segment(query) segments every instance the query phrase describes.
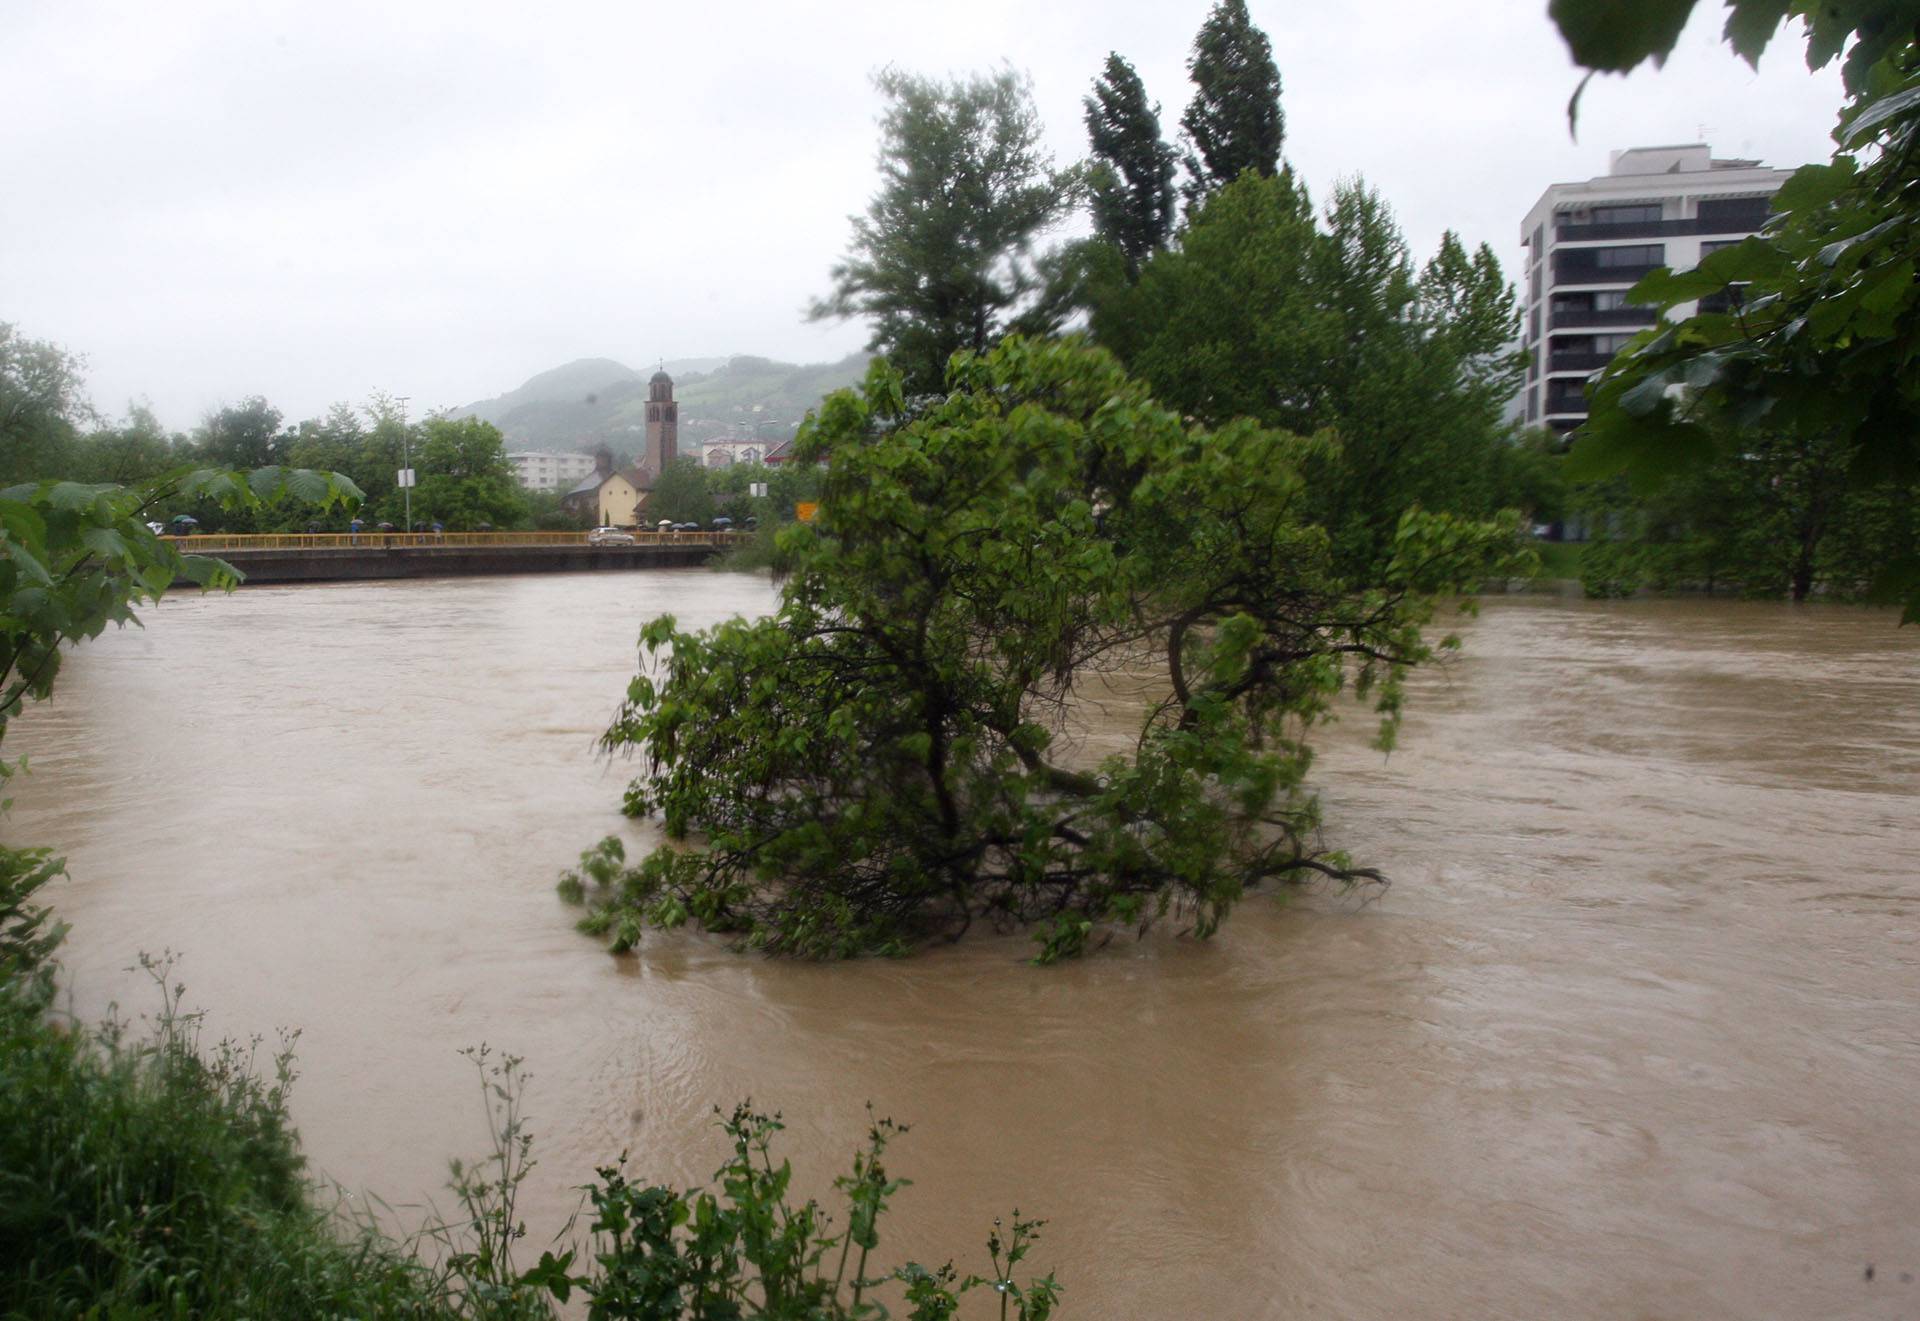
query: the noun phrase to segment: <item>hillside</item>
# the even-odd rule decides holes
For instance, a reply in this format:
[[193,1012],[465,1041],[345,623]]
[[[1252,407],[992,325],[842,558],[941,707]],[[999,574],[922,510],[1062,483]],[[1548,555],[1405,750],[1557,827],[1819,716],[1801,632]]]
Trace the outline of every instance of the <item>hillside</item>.
[[[535,376],[513,391],[452,410],[455,417],[475,416],[499,426],[510,449],[585,451],[604,443],[617,451],[635,454],[643,443],[648,373],[605,357],[573,361]],[[720,436],[749,435],[768,440],[789,438],[806,412],[830,391],[858,381],[866,370],[866,355],[854,355],[835,363],[795,365],[752,356],[675,360],[664,365],[674,380],[683,449]]]

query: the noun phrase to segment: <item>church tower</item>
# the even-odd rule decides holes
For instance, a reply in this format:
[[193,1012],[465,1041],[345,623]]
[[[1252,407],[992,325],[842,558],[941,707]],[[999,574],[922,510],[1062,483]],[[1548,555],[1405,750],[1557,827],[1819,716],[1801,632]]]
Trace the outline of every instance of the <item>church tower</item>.
[[672,380],[663,368],[651,377],[646,417],[645,452],[642,464],[649,481],[657,479],[678,456],[677,435],[678,404],[673,400]]

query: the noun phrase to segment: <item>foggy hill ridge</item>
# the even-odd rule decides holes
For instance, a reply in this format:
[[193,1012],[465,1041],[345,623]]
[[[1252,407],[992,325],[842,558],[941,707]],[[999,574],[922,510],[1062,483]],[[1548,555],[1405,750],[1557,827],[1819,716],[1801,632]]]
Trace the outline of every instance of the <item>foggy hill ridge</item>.
[[[610,358],[582,358],[537,374],[512,391],[451,410],[451,417],[475,416],[501,428],[509,450],[586,451],[602,444],[631,453],[638,450],[644,438],[646,398],[651,371],[635,369]],[[683,449],[720,436],[747,436],[770,441],[791,437],[799,420],[829,392],[860,381],[866,371],[867,355],[857,353],[834,363],[792,364],[746,355],[666,361],[680,408],[680,433]]]

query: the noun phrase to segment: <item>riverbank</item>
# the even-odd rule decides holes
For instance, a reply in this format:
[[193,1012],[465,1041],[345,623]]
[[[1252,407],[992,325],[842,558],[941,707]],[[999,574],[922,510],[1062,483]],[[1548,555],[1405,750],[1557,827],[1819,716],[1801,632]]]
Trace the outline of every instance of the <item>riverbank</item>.
[[245,576],[243,585],[437,578],[532,573],[569,573],[688,567],[705,563],[730,549],[729,545],[710,541],[619,546],[557,545],[447,546],[419,545],[387,548],[378,544],[378,535],[369,535],[365,546],[343,549],[229,550],[216,553]]

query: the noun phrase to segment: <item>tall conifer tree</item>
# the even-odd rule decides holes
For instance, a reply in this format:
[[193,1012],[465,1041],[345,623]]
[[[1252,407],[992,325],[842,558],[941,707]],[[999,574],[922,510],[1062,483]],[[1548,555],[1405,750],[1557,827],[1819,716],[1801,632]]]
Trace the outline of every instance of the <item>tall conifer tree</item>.
[[1250,169],[1265,177],[1278,173],[1284,137],[1284,119],[1280,104],[1281,79],[1266,35],[1253,25],[1244,0],[1219,0],[1197,35],[1188,69],[1197,90],[1182,118],[1182,125],[1199,158],[1191,162],[1190,194],[1203,197]]
[[1159,107],[1148,102],[1142,82],[1133,67],[1117,53],[1110,53],[1103,73],[1085,101],[1085,118],[1096,166],[1092,189],[1092,207],[1097,235],[1123,252],[1130,273],[1167,242],[1175,217],[1174,179],[1177,158],[1174,149],[1160,137]]

